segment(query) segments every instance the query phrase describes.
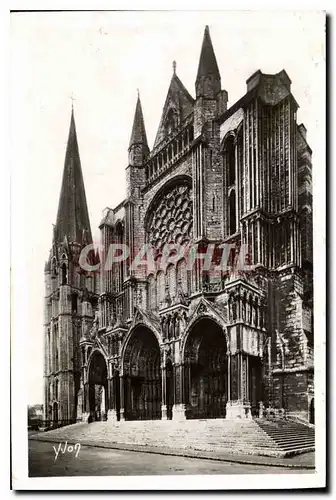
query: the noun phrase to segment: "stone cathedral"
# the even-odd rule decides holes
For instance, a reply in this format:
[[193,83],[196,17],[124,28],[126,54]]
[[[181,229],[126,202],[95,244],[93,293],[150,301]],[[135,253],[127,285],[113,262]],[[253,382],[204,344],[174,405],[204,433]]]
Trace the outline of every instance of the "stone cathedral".
[[[206,26],[201,49],[193,97],[177,76],[175,62],[153,148],[148,146],[141,103],[138,95],[130,139],[126,169],[127,189],[125,200],[114,208],[105,208],[100,226],[102,253],[94,249],[88,256],[93,272],[80,266],[80,253],[89,245],[93,246],[73,110],[71,118],[58,211],[50,254],[45,266],[45,391],[44,418],[53,424],[100,420],[108,421],[166,419],[178,420],[211,418],[250,419],[271,412],[277,415],[292,415],[309,422],[314,420],[312,191],[311,150],[306,140],[306,126],[297,123],[298,104],[291,92],[291,80],[284,69],[276,74],[265,74],[258,70],[246,80],[246,94],[228,107],[228,93],[224,90],[209,31]],[[230,244],[229,272],[204,271],[204,260],[198,259],[190,270],[185,257],[173,260],[165,266],[161,266],[163,247],[168,244],[197,248],[198,255],[212,246],[217,249]],[[106,270],[102,266],[102,256],[113,243],[126,244],[133,256],[144,244],[153,248],[154,268],[130,266],[130,258],[115,262]],[[247,250],[248,271],[235,271],[235,259],[243,245]]]

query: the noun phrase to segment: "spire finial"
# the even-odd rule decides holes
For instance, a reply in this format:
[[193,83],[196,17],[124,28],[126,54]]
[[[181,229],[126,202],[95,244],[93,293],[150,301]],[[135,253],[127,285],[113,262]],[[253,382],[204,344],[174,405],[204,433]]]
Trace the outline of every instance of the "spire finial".
[[173,73],[176,74],[176,62],[174,59],[173,64]]
[[72,101],[71,106],[72,112],[74,109],[74,104],[75,98],[73,96],[73,92],[70,97],[71,101]]
[[138,99],[140,99],[140,95],[139,88],[137,88],[137,95]]

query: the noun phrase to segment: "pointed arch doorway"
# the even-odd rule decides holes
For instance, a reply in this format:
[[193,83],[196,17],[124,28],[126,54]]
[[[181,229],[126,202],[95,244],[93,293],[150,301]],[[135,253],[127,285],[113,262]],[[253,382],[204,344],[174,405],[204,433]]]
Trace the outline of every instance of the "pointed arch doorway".
[[226,414],[226,405],[228,397],[228,376],[227,345],[225,336],[221,327],[211,318],[203,317],[193,326],[188,335],[185,346],[184,353],[185,377],[184,383],[186,391],[186,418],[191,419],[216,418],[225,418]]
[[89,368],[89,402],[90,416],[92,421],[97,421],[106,420],[107,416],[108,403],[107,380],[107,368],[104,356],[99,351],[95,351],[92,356]]
[[145,326],[139,325],[133,332],[129,340],[125,350],[123,362],[124,394],[124,412],[125,420],[150,420],[161,419],[162,385],[162,374],[160,362],[160,349],[158,341],[153,332]]

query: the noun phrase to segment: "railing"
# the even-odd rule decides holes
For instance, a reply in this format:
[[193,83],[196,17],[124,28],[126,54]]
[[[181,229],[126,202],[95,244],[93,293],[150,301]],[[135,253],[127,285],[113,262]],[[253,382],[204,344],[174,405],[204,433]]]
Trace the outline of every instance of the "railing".
[[152,182],[157,179],[176,162],[189,151],[193,140],[193,128],[191,124],[189,125],[185,124],[186,128],[181,129],[177,135],[173,137],[169,137],[166,141],[161,144],[159,149],[148,161],[145,168],[146,176],[146,184],[147,186]]

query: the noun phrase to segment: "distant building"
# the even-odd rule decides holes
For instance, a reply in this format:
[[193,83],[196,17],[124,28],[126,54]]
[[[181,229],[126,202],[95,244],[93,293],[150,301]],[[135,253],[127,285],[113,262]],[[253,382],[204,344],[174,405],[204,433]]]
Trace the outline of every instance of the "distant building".
[[29,405],[28,408],[28,427],[31,428],[37,428],[42,424],[43,416],[43,405],[39,404],[35,404],[37,405]]
[[[155,266],[153,270],[132,267],[129,260],[97,273],[84,271],[79,264],[79,254],[92,240],[73,111],[71,119],[60,199],[50,255],[45,267],[45,418],[53,421],[83,419],[130,419],[251,418],[263,406],[311,420],[314,408],[313,320],[312,173],[311,150],[306,140],[306,128],[296,122],[298,105],[291,91],[291,82],[285,70],[271,76],[258,71],[248,78],[246,94],[228,109],[228,93],[223,89],[209,31],[206,26],[195,84],[196,98],[192,97],[177,75],[175,63],[153,149],[148,146],[141,104],[138,96],[129,148],[129,159],[126,169],[127,191],[125,200],[114,209],[106,209],[100,228],[106,256],[111,243],[125,243],[133,255],[147,243],[154,249]],[[188,270],[187,259],[183,258],[162,268],[162,251],[166,243],[185,245],[196,244],[205,251],[212,243],[216,249],[223,243],[233,243],[237,249],[248,248],[252,271],[215,273],[204,271],[200,263]],[[91,265],[99,264],[98,256],[91,252]]]

